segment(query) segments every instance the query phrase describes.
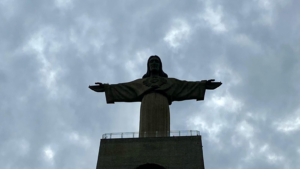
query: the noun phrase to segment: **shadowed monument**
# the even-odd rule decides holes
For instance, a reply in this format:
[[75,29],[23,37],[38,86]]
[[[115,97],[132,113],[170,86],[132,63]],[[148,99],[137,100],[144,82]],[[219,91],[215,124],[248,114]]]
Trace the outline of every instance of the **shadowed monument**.
[[181,169],[185,168],[192,169],[204,169],[204,163],[201,136],[197,134],[196,136],[191,135],[182,137],[179,131],[179,136],[174,136],[170,137],[170,113],[169,106],[174,101],[179,101],[195,99],[204,101],[205,91],[215,89],[221,85],[221,82],[216,82],[212,79],[192,82],[180,80],[173,78],[169,78],[162,68],[162,63],[159,57],[155,55],[149,58],[147,64],[147,73],[141,78],[128,83],[110,84],[103,84],[98,82],[88,88],[98,92],[105,92],[107,103],[122,102],[141,102],[140,115],[139,138],[132,137],[130,138],[113,139],[104,137],[101,139],[98,157],[97,169],[161,169],[165,168],[170,169]]
[[213,78],[212,80],[193,81],[195,82],[188,81],[184,81],[173,78],[169,78],[162,68],[162,62],[158,56],[154,55],[148,59],[146,74],[141,78],[128,83],[110,84],[104,84],[97,82],[96,85],[90,86],[88,87],[96,92],[105,92],[107,103],[112,104],[115,102],[141,102],[140,114],[139,137],[168,136],[170,129],[170,116],[169,105],[171,105],[173,101],[179,101],[195,99],[197,100],[204,100],[205,93],[206,89],[211,90],[215,89],[221,85],[221,82],[214,82]]

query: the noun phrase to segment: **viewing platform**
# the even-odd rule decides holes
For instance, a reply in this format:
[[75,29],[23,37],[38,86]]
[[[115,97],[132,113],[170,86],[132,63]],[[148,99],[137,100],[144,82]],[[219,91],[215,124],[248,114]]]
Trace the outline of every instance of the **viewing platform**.
[[[144,165],[153,164],[160,166],[165,169],[204,169],[204,163],[202,147],[202,142],[200,132],[195,130],[181,130],[179,131],[171,131],[168,136],[159,137],[159,132],[157,132],[158,137],[139,137],[140,133],[138,132],[109,133],[104,134],[102,139],[101,139],[98,157],[97,169],[135,169]],[[156,136],[156,133],[151,136]]]

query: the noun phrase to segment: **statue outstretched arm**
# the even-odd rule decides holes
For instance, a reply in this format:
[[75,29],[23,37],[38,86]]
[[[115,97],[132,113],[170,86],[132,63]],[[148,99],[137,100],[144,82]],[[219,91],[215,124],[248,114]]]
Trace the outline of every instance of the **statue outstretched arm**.
[[184,81],[176,79],[173,79],[173,87],[166,91],[171,97],[172,101],[178,101],[194,99],[199,100],[204,100],[205,94],[206,89],[211,90],[215,89],[221,85],[223,83],[219,82],[214,82],[213,83],[214,79],[198,81]]
[[104,92],[105,91],[104,86],[102,83],[98,82],[94,83],[99,85],[95,85],[89,86],[90,89],[96,92]]
[[141,95],[145,89],[143,89],[142,84],[143,83],[139,82],[141,80],[136,80],[134,81],[125,83],[113,84],[103,84],[98,82],[94,83],[98,85],[95,85],[89,86],[90,89],[96,92],[105,92],[106,99],[107,103],[122,102],[136,102],[141,101],[142,97],[142,95]]

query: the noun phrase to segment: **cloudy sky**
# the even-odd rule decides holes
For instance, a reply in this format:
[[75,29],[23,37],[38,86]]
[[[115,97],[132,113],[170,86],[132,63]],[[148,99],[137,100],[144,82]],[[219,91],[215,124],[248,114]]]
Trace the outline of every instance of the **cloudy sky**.
[[104,93],[96,93],[88,89],[88,85],[100,82],[112,84],[131,81],[142,77],[146,71],[146,63],[149,56],[155,54],[161,57],[164,70],[168,75],[182,80],[197,81],[208,79],[216,79],[224,84],[214,91],[207,91],[205,101],[191,101],[175,102],[170,106],[171,114],[171,130],[200,130],[203,139],[205,167],[209,169],[297,169],[300,164],[300,84],[300,0],[191,0],[187,1],[177,0],[148,1],[144,0],[84,0],[0,0],[0,160],[0,166],[4,169],[71,169],[96,168],[99,142],[103,133],[138,131],[140,103],[126,103],[106,104]]

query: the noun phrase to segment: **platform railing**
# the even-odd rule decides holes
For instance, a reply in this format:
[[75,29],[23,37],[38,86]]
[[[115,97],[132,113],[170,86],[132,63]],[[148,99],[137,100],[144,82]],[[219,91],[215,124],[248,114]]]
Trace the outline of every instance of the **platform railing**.
[[200,136],[200,131],[194,130],[176,130],[178,131],[174,131],[160,132],[159,131],[153,132],[141,132],[143,133],[135,132],[129,132],[111,133],[106,133],[102,135],[102,139],[111,139],[128,138],[133,138],[150,137],[176,137],[193,136]]

